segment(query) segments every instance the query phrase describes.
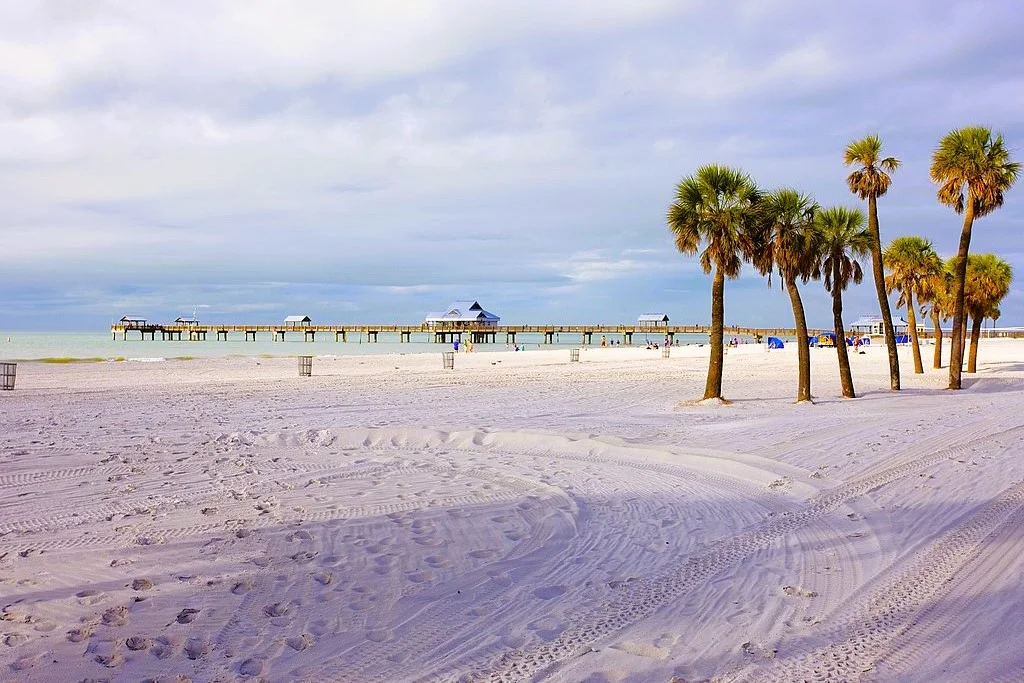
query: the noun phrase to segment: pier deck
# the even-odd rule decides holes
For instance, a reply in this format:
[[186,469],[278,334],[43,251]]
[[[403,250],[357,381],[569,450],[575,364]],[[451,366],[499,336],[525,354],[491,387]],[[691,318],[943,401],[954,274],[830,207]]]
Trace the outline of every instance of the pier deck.
[[[305,341],[315,341],[318,336],[333,336],[335,342],[345,342],[357,338],[371,343],[379,341],[379,335],[385,333],[398,335],[399,342],[411,342],[413,335],[424,335],[427,342],[448,343],[452,341],[469,339],[476,343],[497,343],[503,335],[505,343],[515,343],[519,334],[542,334],[545,345],[562,342],[561,335],[578,338],[582,344],[592,344],[603,336],[609,341],[620,338],[623,344],[632,344],[634,335],[645,335],[656,342],[667,336],[673,340],[677,334],[709,334],[709,327],[700,325],[666,326],[655,327],[625,324],[613,325],[513,325],[453,328],[422,325],[348,324],[324,325],[257,325],[172,323],[164,324],[134,324],[116,323],[111,326],[113,338],[126,340],[137,333],[141,339],[183,340],[202,341],[209,339],[224,341],[241,336],[243,341],[256,341],[258,335],[269,335],[273,341],[284,341],[289,337],[300,337]],[[764,338],[770,336],[795,336],[795,330],[787,328],[760,328],[729,326],[724,329],[725,335]],[[815,334],[828,330],[810,329],[808,333]]]

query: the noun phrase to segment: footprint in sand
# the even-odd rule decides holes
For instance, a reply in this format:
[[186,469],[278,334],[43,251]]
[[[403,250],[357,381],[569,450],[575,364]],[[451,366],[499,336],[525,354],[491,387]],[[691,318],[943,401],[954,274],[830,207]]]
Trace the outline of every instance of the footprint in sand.
[[451,567],[451,562],[444,556],[433,555],[424,558],[425,563],[435,569],[441,569]]
[[183,608],[176,617],[176,622],[179,624],[187,624],[191,623],[196,619],[200,612],[200,610],[192,608]]
[[179,646],[178,639],[168,636],[158,636],[151,649],[152,654],[158,659],[163,660],[170,658],[176,653]]
[[77,592],[75,595],[78,599],[79,604],[86,606],[91,606],[101,602],[104,598],[104,593],[94,589],[88,589]]
[[482,559],[484,560],[493,558],[499,553],[492,549],[477,549],[479,550],[474,550],[467,553],[467,557],[474,559]]
[[[269,605],[264,608],[264,614],[272,619],[271,623],[275,625],[281,625],[278,620],[281,620],[289,614],[290,610],[290,604],[278,602]],[[286,624],[288,622],[284,620]]]
[[265,661],[261,658],[252,657],[245,660],[239,665],[239,673],[244,676],[261,676],[265,667]]
[[310,647],[314,642],[314,636],[310,634],[304,633],[300,635],[287,638],[284,640],[287,646],[296,651],[302,651]]
[[105,611],[100,619],[105,625],[112,626],[122,626],[126,624],[128,620],[129,614],[128,608],[124,606],[115,606]]
[[193,660],[197,660],[208,654],[210,647],[209,640],[205,637],[195,637],[188,640],[185,645],[184,650],[188,659]]
[[13,648],[23,644],[29,640],[28,636],[21,634],[6,634],[3,639],[3,643],[5,646]]
[[81,642],[89,638],[92,632],[90,627],[82,627],[69,630],[67,633],[67,640],[74,643]]
[[551,641],[561,635],[565,628],[565,624],[553,617],[545,617],[528,624],[527,628],[537,634],[537,636],[546,641]]
[[387,629],[380,629],[376,630],[371,630],[366,633],[366,637],[369,641],[380,643],[392,640],[393,634],[391,630]]
[[324,571],[320,572],[317,572],[312,575],[314,581],[324,586],[329,585],[333,582],[334,576],[332,572],[328,571]]
[[428,570],[423,570],[421,571],[417,571],[409,572],[405,575],[410,582],[419,584],[431,581],[435,579],[437,575],[433,572]]
[[313,533],[307,530],[303,529],[290,534],[287,538],[288,542],[301,541],[309,541],[314,540],[315,537]]
[[554,585],[545,587],[538,588],[533,591],[533,595],[537,598],[544,600],[547,600],[559,597],[567,593],[568,587],[564,585]]
[[250,578],[236,582],[232,587],[231,592],[236,595],[242,595],[250,591],[253,587],[253,582]]
[[129,650],[136,651],[145,650],[150,648],[152,644],[152,640],[150,638],[138,636],[134,636],[126,639],[125,644]]

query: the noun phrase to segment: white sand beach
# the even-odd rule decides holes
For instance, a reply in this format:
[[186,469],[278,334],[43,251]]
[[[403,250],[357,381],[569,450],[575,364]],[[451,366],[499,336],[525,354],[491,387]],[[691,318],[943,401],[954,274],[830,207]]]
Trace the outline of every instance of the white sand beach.
[[984,340],[977,375],[965,375],[965,390],[949,393],[944,369],[913,375],[909,348],[901,349],[904,392],[890,393],[883,346],[851,357],[859,399],[841,400],[834,350],[812,349],[814,405],[795,404],[796,349],[767,352],[753,345],[729,352],[724,368],[728,406],[692,404],[703,393],[707,348],[677,347],[668,360],[647,349],[585,349],[574,364],[567,350],[460,354],[454,371],[443,370],[439,354],[316,358],[312,378],[299,378],[294,357],[58,365],[19,363],[17,389],[0,394],[0,681],[549,681],[568,682],[793,681],[1024,681],[1024,341]]

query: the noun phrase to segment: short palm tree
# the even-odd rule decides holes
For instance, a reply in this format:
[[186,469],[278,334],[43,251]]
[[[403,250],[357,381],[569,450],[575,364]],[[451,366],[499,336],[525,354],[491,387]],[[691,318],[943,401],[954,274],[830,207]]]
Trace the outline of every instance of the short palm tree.
[[930,277],[920,281],[919,300],[922,304],[922,314],[930,316],[933,327],[933,335],[935,347],[933,354],[933,368],[940,369],[942,360],[942,348],[943,334],[941,326],[941,322],[949,319],[952,309],[951,288],[955,259],[948,259],[943,262],[940,258],[941,266],[940,271]]
[[900,291],[900,296],[896,306],[905,306],[907,310],[907,319],[911,340],[915,371],[919,375],[924,372],[918,337],[916,314],[914,303],[915,294],[920,295],[924,281],[939,274],[943,263],[929,240],[916,236],[907,236],[894,239],[885,250],[883,254],[883,264],[890,274],[885,279],[887,292]]
[[815,269],[817,252],[814,216],[818,208],[812,198],[788,187],[766,195],[762,203],[763,219],[757,231],[752,262],[762,274],[767,275],[770,287],[772,271],[777,270],[791,301],[797,337],[798,363],[798,379],[797,402],[812,400],[809,344],[805,314],[797,283],[798,278],[806,283]]
[[834,329],[836,335],[840,377],[843,397],[856,398],[845,338],[845,327],[842,317],[842,293],[851,282],[858,284],[862,281],[863,273],[860,261],[871,253],[873,241],[871,234],[864,226],[864,217],[861,211],[842,207],[834,207],[818,211],[815,221],[818,231],[820,261],[813,276],[823,277],[825,289],[832,293]]
[[965,308],[972,321],[970,345],[967,373],[976,373],[978,344],[984,318],[999,318],[999,305],[1009,292],[1012,281],[1012,267],[1004,260],[993,254],[969,255],[965,288]]
[[707,275],[713,273],[711,311],[710,361],[703,399],[723,400],[722,387],[724,356],[724,279],[738,277],[743,259],[751,252],[752,236],[760,217],[761,194],[750,176],[737,169],[716,165],[704,165],[678,183],[675,198],[668,210],[667,223],[674,236],[677,249],[685,255],[699,255],[700,266]]
[[867,228],[872,240],[871,252],[873,277],[881,315],[889,362],[891,390],[900,390],[900,376],[898,354],[890,307],[885,288],[882,260],[882,250],[877,210],[877,198],[886,194],[891,184],[890,174],[899,168],[900,162],[896,157],[882,157],[882,140],[876,135],[870,135],[860,140],[849,143],[844,154],[844,164],[857,167],[847,178],[849,189],[861,199],[868,201],[868,223]]
[[933,153],[930,174],[932,181],[940,186],[937,195],[940,202],[953,208],[957,214],[963,214],[964,218],[956,261],[953,288],[953,322],[951,355],[948,388],[960,390],[964,350],[965,302],[965,285],[971,235],[974,220],[989,214],[1002,206],[1005,192],[1015,183],[1020,171],[1020,163],[1011,161],[1002,136],[993,134],[989,128],[976,126],[951,131],[939,141],[939,145]]

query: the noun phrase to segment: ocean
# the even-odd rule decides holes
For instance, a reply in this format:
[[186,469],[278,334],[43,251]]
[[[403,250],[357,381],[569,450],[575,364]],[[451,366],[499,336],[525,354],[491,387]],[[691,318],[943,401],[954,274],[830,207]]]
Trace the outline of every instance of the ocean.
[[[380,333],[378,342],[371,343],[357,335],[350,335],[348,342],[335,342],[332,334],[323,334],[314,342],[304,342],[297,333],[285,341],[272,341],[269,333],[261,333],[257,341],[242,341],[239,334],[229,341],[214,341],[212,333],[206,341],[167,341],[145,339],[114,340],[109,332],[1,332],[0,336],[0,361],[35,361],[47,359],[151,360],[156,359],[278,356],[285,357],[304,355],[325,356],[376,354],[430,353],[450,350],[452,345],[431,342],[427,334],[413,335],[414,342],[400,343],[398,334]],[[517,334],[518,345],[528,350],[542,348],[568,348],[581,345],[579,334],[559,334],[555,345],[544,344],[543,334]],[[499,333],[499,343],[474,343],[474,352],[512,351]],[[676,342],[682,344],[707,344],[706,334],[689,335],[676,335]],[[633,334],[634,346],[646,344],[646,340],[661,343],[664,335],[652,331],[649,335]],[[608,340],[621,341],[615,336],[609,336]]]

